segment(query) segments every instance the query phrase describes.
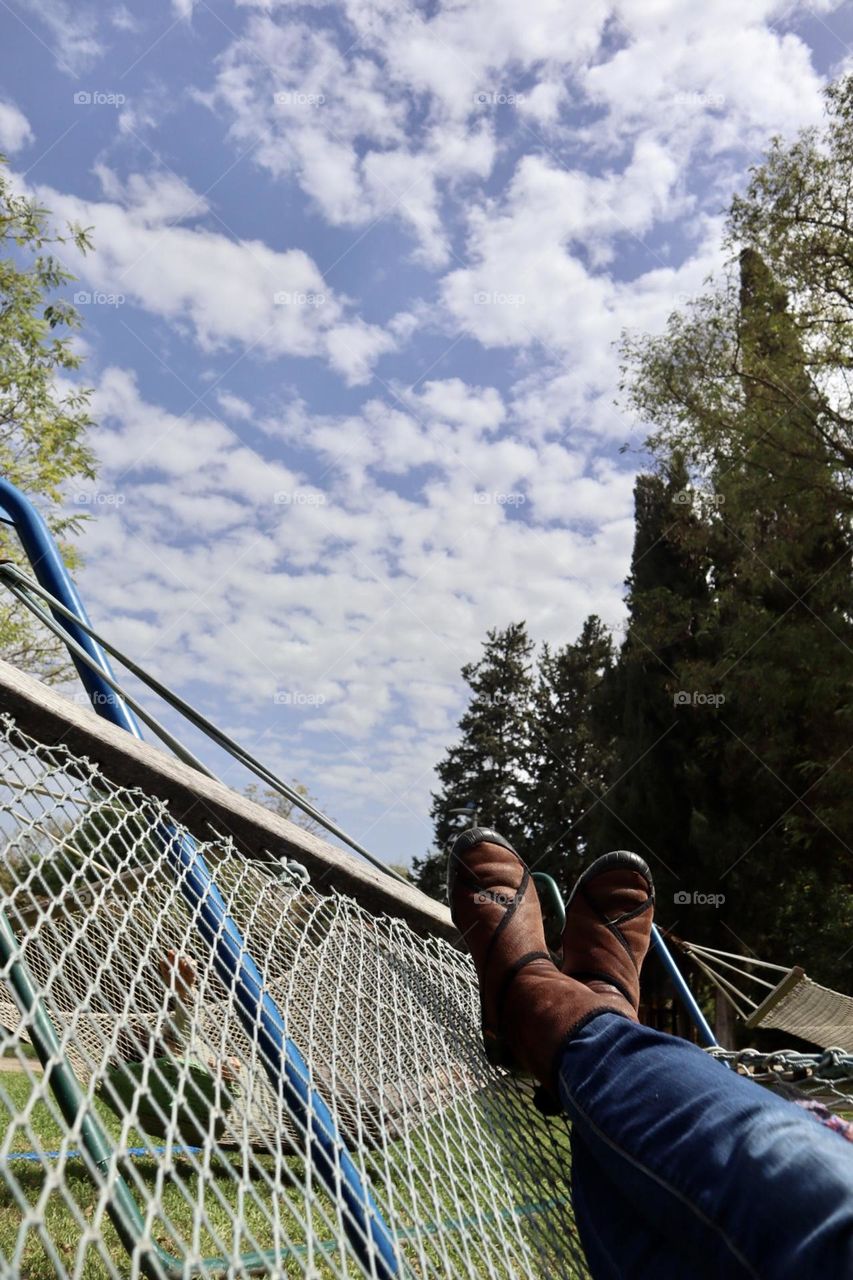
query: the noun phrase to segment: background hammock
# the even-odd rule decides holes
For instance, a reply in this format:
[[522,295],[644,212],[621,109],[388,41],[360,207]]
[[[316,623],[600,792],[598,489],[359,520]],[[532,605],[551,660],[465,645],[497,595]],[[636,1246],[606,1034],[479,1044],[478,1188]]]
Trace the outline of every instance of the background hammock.
[[754,1049],[736,1051],[714,1048],[715,1055],[766,1083],[774,1081],[799,1084],[802,1090],[822,1095],[822,1100],[841,1110],[849,1106],[853,1085],[853,998],[813,982],[800,966],[789,967],[685,941],[670,934],[668,939],[704,975],[733,1008],[746,1027],[781,1030],[826,1050],[818,1055],[789,1050],[762,1053]]

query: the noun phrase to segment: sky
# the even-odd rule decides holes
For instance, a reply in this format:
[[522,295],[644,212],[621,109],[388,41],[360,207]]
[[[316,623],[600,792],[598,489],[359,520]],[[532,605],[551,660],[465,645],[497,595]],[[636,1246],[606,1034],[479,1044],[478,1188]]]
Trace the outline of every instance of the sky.
[[[459,668],[477,658],[486,630],[525,618],[534,640],[572,642],[591,611],[619,632],[632,539],[632,490],[646,430],[616,403],[620,332],[657,332],[720,266],[725,209],[774,134],[788,138],[822,118],[821,87],[853,65],[853,5],[827,0],[790,4],[759,0],[589,0],[583,5],[562,0],[344,0],[301,4],[278,0],[155,0],[116,4],[55,0],[0,0],[0,141],[19,189],[35,196],[59,219],[92,227],[93,254],[63,250],[78,308],[100,470],[97,482],[68,486],[67,508],[92,516],[80,540],[79,586],[95,625],[289,780],[300,779],[333,817],[383,860],[406,863],[431,848],[430,800],[436,763],[454,740],[467,695]],[[197,749],[227,782],[242,788],[247,776],[202,746]]]

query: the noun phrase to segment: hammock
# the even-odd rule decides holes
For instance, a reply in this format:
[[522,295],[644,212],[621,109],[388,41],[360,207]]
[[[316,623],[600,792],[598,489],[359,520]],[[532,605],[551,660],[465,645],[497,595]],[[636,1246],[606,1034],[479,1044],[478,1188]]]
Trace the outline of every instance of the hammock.
[[[670,938],[711,982],[732,1007],[748,1028],[771,1028],[784,1031],[826,1049],[836,1048],[848,1054],[853,1054],[853,998],[815,983],[800,966],[787,967],[754,958]],[[760,975],[768,973],[780,974],[774,982]],[[757,999],[743,985],[749,984]]]

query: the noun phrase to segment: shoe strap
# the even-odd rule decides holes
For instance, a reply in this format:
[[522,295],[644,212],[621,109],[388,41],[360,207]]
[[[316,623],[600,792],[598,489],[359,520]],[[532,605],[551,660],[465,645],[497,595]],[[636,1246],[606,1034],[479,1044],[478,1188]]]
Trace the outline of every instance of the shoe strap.
[[503,977],[495,999],[495,1023],[499,1028],[501,1021],[503,1008],[513,983],[523,969],[535,961],[544,959],[553,965],[551,957],[546,951],[533,951],[525,954],[520,957],[510,965]]
[[[531,882],[530,871],[523,863],[523,872],[521,881],[489,941],[483,961],[483,973],[487,971],[494,949],[503,932],[508,926],[524,897]],[[479,892],[486,892],[484,889]]]

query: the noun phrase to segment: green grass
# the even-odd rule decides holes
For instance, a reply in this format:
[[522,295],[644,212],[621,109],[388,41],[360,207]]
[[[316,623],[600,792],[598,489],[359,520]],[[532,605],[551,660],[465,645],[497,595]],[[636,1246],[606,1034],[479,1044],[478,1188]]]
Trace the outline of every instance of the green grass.
[[[115,1261],[120,1272],[130,1271],[127,1256],[108,1217],[98,1210],[99,1197],[80,1159],[65,1162],[61,1190],[49,1188],[50,1169],[56,1167],[56,1161],[3,1161],[0,1165],[0,1256],[14,1262],[14,1272],[24,1280],[47,1280],[57,1273],[44,1237],[48,1237],[68,1272],[74,1271],[79,1255],[83,1264],[76,1273],[84,1280],[98,1280],[109,1273],[103,1253]],[[158,1160],[151,1158],[133,1158],[133,1168],[158,1205],[153,1235],[159,1245],[180,1256],[183,1242],[192,1239],[199,1202],[219,1240],[203,1229],[199,1245],[206,1256],[215,1256],[231,1245],[235,1230],[241,1232],[241,1252],[252,1252],[253,1240],[263,1249],[274,1244],[270,1221],[271,1195],[261,1179],[253,1182],[256,1199],[243,1197],[238,1209],[239,1185],[224,1162],[202,1185],[188,1157],[175,1158],[176,1178],[167,1178],[157,1195]],[[64,1137],[64,1127],[51,1105],[39,1100],[28,1110],[34,1083],[24,1072],[0,1074],[0,1140],[13,1128],[9,1151],[30,1151],[36,1147],[33,1136],[44,1151],[58,1150]],[[305,1243],[305,1229],[280,1200],[278,1212],[295,1244]],[[100,1119],[110,1137],[117,1141],[121,1127],[115,1115],[102,1102],[95,1103]],[[22,1225],[21,1202],[38,1207],[42,1227]],[[98,1242],[81,1247],[81,1235],[87,1226],[97,1226]],[[131,1130],[127,1146],[146,1146],[152,1141]],[[294,1261],[278,1274],[301,1276],[304,1269]],[[274,1161],[268,1156],[256,1162],[271,1169]],[[141,1204],[145,1197],[136,1188],[136,1200]]]
[[[120,1275],[130,1274],[130,1262],[108,1217],[98,1208],[99,1198],[81,1160],[66,1161],[60,1187],[50,1189],[50,1174],[57,1162],[0,1161],[0,1262],[5,1257],[20,1280],[48,1280],[64,1270],[85,1280],[98,1280],[110,1274],[107,1257]],[[156,1205],[153,1235],[158,1244],[179,1257],[185,1255],[185,1241],[192,1240],[200,1204],[219,1239],[202,1229],[199,1242],[204,1256],[214,1256],[229,1248],[236,1230],[240,1253],[269,1248],[275,1243],[270,1219],[276,1214],[295,1246],[305,1245],[305,1227],[281,1195],[276,1200],[260,1175],[249,1182],[255,1196],[243,1194],[227,1163],[215,1164],[201,1186],[189,1158],[175,1157],[176,1178],[166,1178],[157,1192],[159,1161],[152,1158],[133,1158],[133,1170],[146,1186],[135,1191],[137,1203]],[[513,1202],[522,1208],[523,1229],[537,1254],[557,1246],[562,1274],[584,1275],[583,1267],[567,1268],[559,1240],[566,1227],[565,1207],[569,1160],[567,1145],[548,1137],[563,1187],[532,1182],[525,1153],[545,1142],[544,1122],[532,1111],[520,1135],[517,1155],[508,1152],[507,1172],[517,1168],[519,1176],[513,1178]],[[65,1129],[52,1103],[43,1100],[40,1085],[25,1073],[0,1073],[0,1140],[7,1139],[11,1151],[56,1150],[62,1143]],[[448,1194],[440,1197],[441,1210],[429,1228],[435,1239],[425,1247],[436,1266],[442,1257],[442,1237],[474,1232],[476,1257],[476,1227],[464,1213],[460,1224],[460,1200]],[[424,1172],[430,1166],[430,1146],[435,1150],[447,1137],[431,1124],[409,1146],[409,1157]],[[416,1224],[405,1220],[404,1172],[392,1178],[399,1210],[394,1229],[403,1232]],[[95,1105],[104,1128],[116,1140],[121,1128],[115,1115],[99,1101]],[[302,1277],[304,1265],[293,1256],[276,1266],[275,1275]],[[318,1212],[313,1225],[313,1239],[332,1243],[334,1233]],[[489,1128],[498,1118],[493,1099],[484,1098],[482,1118]],[[300,1186],[304,1173],[301,1160],[294,1156],[285,1161]],[[153,1140],[131,1131],[127,1146],[145,1146]],[[22,1224],[23,1205],[39,1206],[30,1225]],[[253,1163],[273,1173],[274,1158],[253,1156]],[[316,1277],[334,1274],[321,1260],[314,1265]],[[486,1262],[469,1270],[468,1274],[491,1274]],[[556,1269],[543,1258],[541,1275],[552,1275]],[[80,1242],[86,1228],[95,1236],[87,1245]],[[321,1197],[329,1218],[334,1221],[332,1205]],[[241,1168],[240,1154],[226,1157]],[[480,1198],[476,1187],[468,1204]],[[32,1089],[39,1088],[39,1100],[32,1099]],[[60,1266],[56,1267],[50,1251],[54,1249]],[[416,1261],[411,1274],[421,1274]],[[294,1202],[301,1209],[301,1195]]]

